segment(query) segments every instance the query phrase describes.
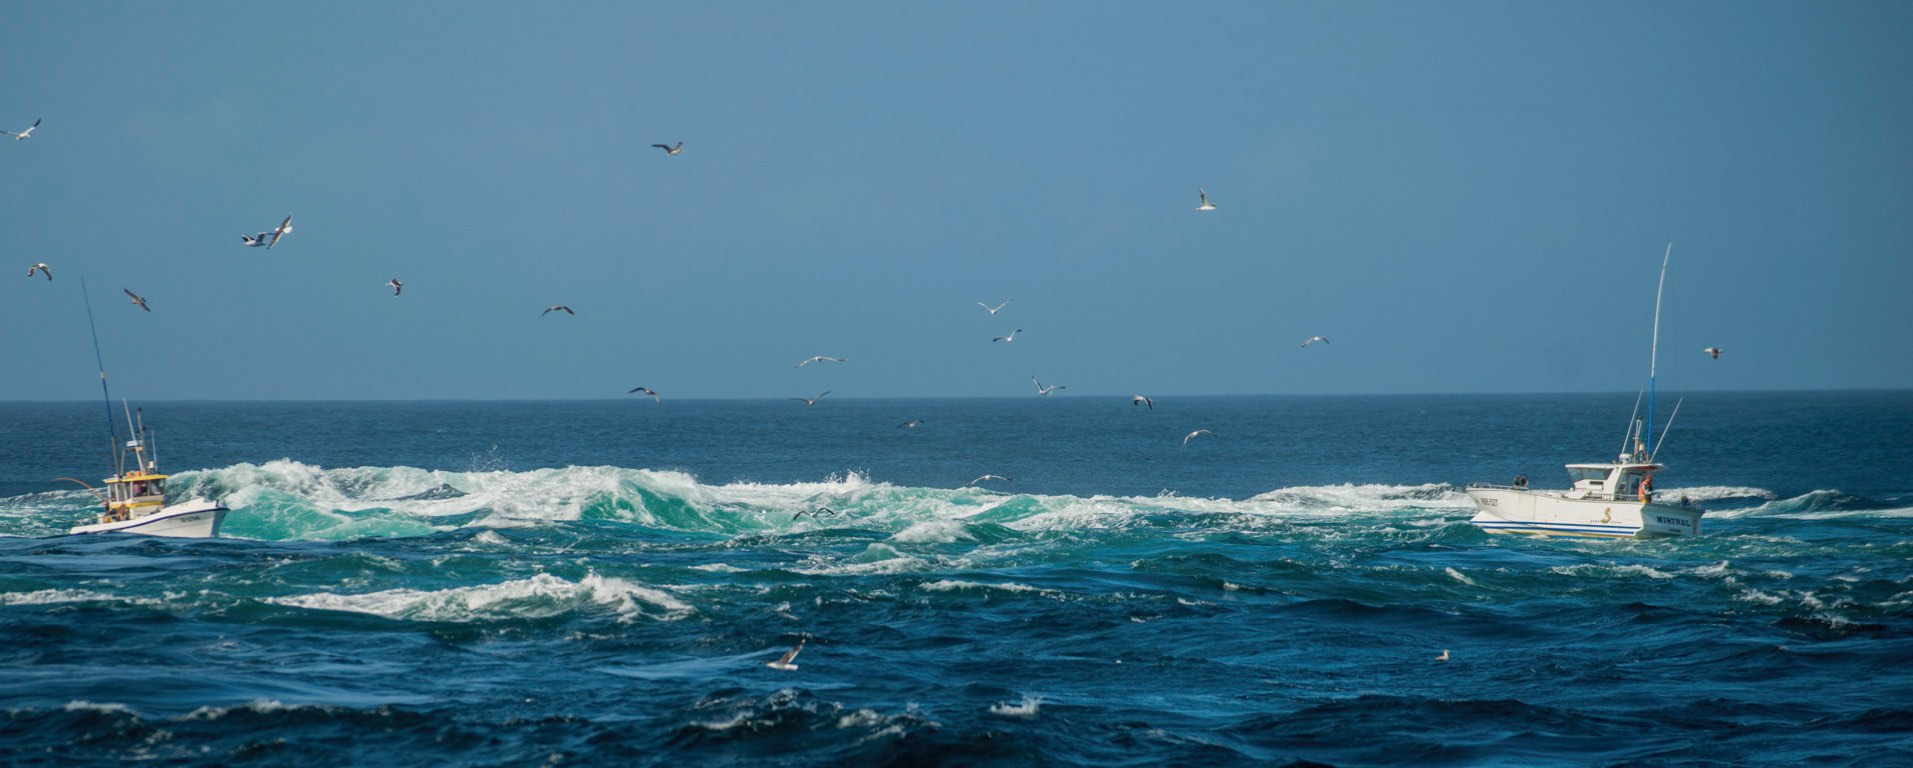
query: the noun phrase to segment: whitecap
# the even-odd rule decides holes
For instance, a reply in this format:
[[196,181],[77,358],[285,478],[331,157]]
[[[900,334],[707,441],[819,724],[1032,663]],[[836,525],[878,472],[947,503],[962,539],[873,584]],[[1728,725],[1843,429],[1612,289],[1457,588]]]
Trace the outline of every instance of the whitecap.
[[1006,701],[993,703],[988,711],[992,714],[1008,717],[1016,717],[1027,718],[1034,717],[1039,711],[1041,702],[1040,698],[1025,695],[1021,701],[1013,704]]

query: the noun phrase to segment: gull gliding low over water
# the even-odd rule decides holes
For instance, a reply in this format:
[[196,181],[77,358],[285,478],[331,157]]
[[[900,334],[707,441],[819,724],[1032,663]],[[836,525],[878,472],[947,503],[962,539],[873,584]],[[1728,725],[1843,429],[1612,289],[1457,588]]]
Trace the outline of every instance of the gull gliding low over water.
[[33,125],[22,131],[17,133],[6,131],[0,131],[2,133],[13,136],[17,141],[29,138],[33,132],[41,124],[42,118],[35,121]]
[[963,488],[974,487],[983,482],[993,480],[1007,482],[1015,482],[1012,478],[991,474],[985,474],[964,484]]
[[798,665],[792,662],[803,649],[807,640],[801,638],[799,643],[784,654],[779,659],[766,663],[768,667],[784,671],[792,671],[798,669]]
[[49,265],[45,263],[36,263],[30,267],[26,276],[32,278],[37,271],[43,273],[50,282],[53,278]]
[[804,402],[808,406],[814,406],[816,402],[822,399],[831,392],[827,390],[812,398],[794,397],[788,399]]
[[911,419],[897,425],[898,428],[909,429],[913,429],[922,423],[922,419]]
[[1153,411],[1153,401],[1149,398],[1143,395],[1138,394],[1132,396],[1132,406],[1138,404],[1146,405],[1149,410]]
[[661,399],[657,392],[647,387],[640,386],[630,390],[628,393],[641,393],[647,395],[652,396],[656,402],[661,403]]
[[1207,434],[1213,437],[1214,433],[1206,429],[1199,429],[1190,433],[1183,438],[1183,444],[1185,448],[1190,440],[1199,435]]
[[1044,387],[1036,377],[1032,376],[1032,380],[1036,387],[1038,394],[1046,396],[1057,390],[1067,388],[1063,385],[1055,385],[1048,387]]

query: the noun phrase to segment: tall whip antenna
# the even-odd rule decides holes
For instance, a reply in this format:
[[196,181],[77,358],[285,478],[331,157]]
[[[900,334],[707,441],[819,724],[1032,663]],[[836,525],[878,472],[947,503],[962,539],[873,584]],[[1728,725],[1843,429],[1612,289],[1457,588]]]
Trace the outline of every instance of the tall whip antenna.
[[108,391],[106,375],[104,371],[103,356],[101,355],[96,326],[90,304],[90,292],[87,287],[83,276],[81,282],[93,345],[102,389],[105,417],[109,430],[109,460],[117,464],[118,444],[116,430],[111,412],[110,395]]

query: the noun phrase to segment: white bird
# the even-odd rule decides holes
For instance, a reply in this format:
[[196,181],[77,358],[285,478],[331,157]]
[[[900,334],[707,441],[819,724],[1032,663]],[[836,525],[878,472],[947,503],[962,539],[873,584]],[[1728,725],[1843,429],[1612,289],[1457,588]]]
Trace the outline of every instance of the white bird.
[[1132,397],[1132,406],[1136,404],[1142,404],[1147,406],[1149,410],[1153,410],[1153,402],[1149,397],[1138,394],[1133,396]]
[[36,119],[35,123],[31,126],[23,131],[18,133],[14,133],[9,131],[0,131],[2,133],[16,137],[16,141],[27,139],[40,124],[42,119]]
[[388,281],[385,285],[389,287],[393,288],[395,297],[400,295],[402,293],[403,285],[402,281],[395,277]]
[[1200,429],[1190,433],[1183,438],[1183,444],[1185,448],[1189,441],[1198,435],[1207,434],[1214,437],[1214,433],[1206,429]]
[[1325,337],[1317,335],[1319,336],[1313,336],[1306,340],[1301,344],[1301,348],[1305,348],[1311,344],[1318,341],[1326,344],[1330,342]]
[[[1723,351],[1722,349],[1710,347],[1704,349],[1703,352],[1710,355],[1712,359],[1718,359]],[[28,276],[32,276],[30,272]],[[45,265],[39,265],[43,267]]]
[[986,474],[964,484],[964,487],[973,487],[982,482],[992,480],[1008,482],[1014,482],[1014,479],[992,474]]
[[827,356],[813,356],[794,365],[793,368],[801,368],[811,363],[828,361],[831,362],[844,362],[844,359]]
[[1014,299],[1003,302],[995,307],[991,307],[982,303],[981,301],[976,302],[978,306],[985,308],[991,316],[994,316],[1003,308]]
[[653,144],[652,146],[662,149],[667,153],[667,156],[674,156],[680,154],[684,143],[680,141],[674,146],[670,146],[663,144]]
[[1006,336],[1001,336],[993,338],[992,342],[1013,342],[1016,335],[1022,331],[1022,329],[1017,329]]
[[1195,209],[1198,211],[1211,211],[1216,210],[1216,206],[1209,202],[1206,196],[1206,190],[1199,188],[1200,205]]
[[793,397],[788,399],[805,402],[807,406],[814,406],[815,402],[822,399],[831,392],[827,390],[813,398]]
[[1434,659],[1437,661],[1445,662],[1450,660],[1450,654],[1448,649],[1444,649],[1442,653]]
[[793,661],[805,646],[806,639],[800,639],[799,643],[784,654],[779,659],[767,663],[766,666],[775,669],[785,671],[792,671],[798,669],[798,665],[794,664]]
[[628,393],[641,393],[647,395],[652,396],[656,402],[661,403],[661,399],[657,392],[647,387],[640,386],[628,391]]
[[43,272],[50,282],[53,278],[49,265],[45,263],[36,263],[30,267],[26,277],[32,278],[36,272]]
[[913,429],[922,423],[922,419],[912,419],[897,425],[898,428]]
[[140,306],[144,311],[151,312],[150,308],[144,298],[130,291],[130,289],[123,289],[123,292],[130,297],[131,303]]
[[259,247],[268,245],[268,240],[271,236],[273,232],[268,231],[266,232],[260,232],[254,235],[246,235],[242,234],[242,242],[249,247]]
[[277,227],[270,233],[271,239],[266,246],[269,250],[285,235],[289,233],[293,230],[291,223],[292,219],[292,215],[288,214],[278,227]]
[[567,306],[563,305],[552,305],[541,312],[541,317],[553,311],[561,311],[567,314],[575,316],[575,312]]
[[1032,380],[1035,385],[1039,395],[1050,395],[1053,391],[1065,388],[1067,387],[1063,385],[1055,385],[1048,387],[1044,387],[1036,377],[1032,376]]

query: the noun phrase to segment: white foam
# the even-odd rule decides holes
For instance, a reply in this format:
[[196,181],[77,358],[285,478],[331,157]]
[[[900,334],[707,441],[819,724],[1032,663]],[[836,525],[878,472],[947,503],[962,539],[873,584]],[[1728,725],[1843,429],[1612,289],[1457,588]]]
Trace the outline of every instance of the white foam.
[[1444,570],[1447,575],[1465,584],[1472,586],[1479,586],[1475,581],[1458,571],[1452,567],[1446,567]]
[[1021,701],[1013,704],[1006,702],[996,702],[987,710],[992,714],[1008,717],[1016,717],[1027,718],[1034,717],[1039,711],[1041,702],[1039,698],[1026,695]]
[[1673,579],[1674,575],[1648,566],[1636,564],[1602,564],[1584,563],[1568,566],[1554,566],[1549,569],[1554,573],[1571,576],[1583,576],[1638,575],[1660,580]]
[[1013,582],[995,584],[946,579],[922,584],[920,588],[926,590],[943,592],[969,590],[998,590],[1010,592],[1041,592],[1046,591],[1039,588]]
[[120,597],[111,594],[82,589],[48,589],[29,592],[0,593],[0,605],[44,605],[83,602],[96,602],[107,601],[141,603],[148,601]]
[[[542,572],[529,578],[495,584],[430,591],[399,589],[353,594],[319,593],[273,598],[269,602],[311,609],[363,613],[401,620],[464,622],[513,618],[536,618],[560,615],[588,605],[609,606],[626,622],[642,617],[676,620],[690,614],[693,609],[665,592],[616,578],[605,578],[592,573],[576,582]],[[664,610],[661,615],[653,615],[647,608]]]

